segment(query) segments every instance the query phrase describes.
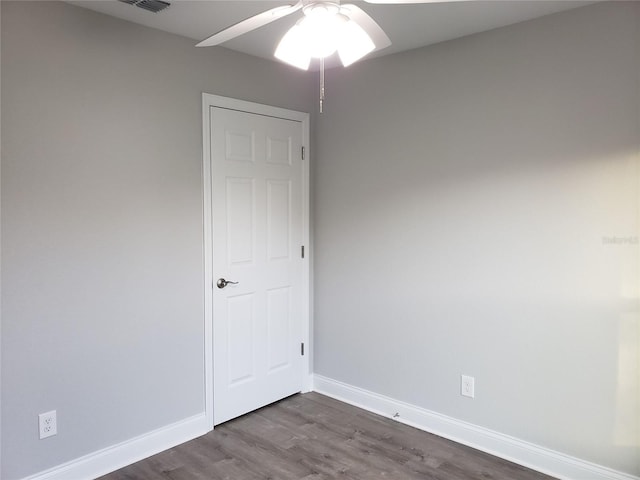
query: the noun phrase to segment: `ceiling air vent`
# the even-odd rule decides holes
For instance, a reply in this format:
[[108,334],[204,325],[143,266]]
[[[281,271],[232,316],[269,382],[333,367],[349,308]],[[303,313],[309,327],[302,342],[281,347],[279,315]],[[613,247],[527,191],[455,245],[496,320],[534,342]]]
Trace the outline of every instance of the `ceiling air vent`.
[[165,9],[170,6],[170,3],[160,0],[117,0],[123,3],[129,4],[154,13],[157,13]]

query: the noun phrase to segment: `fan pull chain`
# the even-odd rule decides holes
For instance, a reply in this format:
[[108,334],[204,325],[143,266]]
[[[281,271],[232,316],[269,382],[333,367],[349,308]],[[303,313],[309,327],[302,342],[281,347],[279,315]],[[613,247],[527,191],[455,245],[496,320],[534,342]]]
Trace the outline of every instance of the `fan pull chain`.
[[323,114],[323,105],[325,97],[325,70],[324,57],[320,57],[320,89],[319,112]]

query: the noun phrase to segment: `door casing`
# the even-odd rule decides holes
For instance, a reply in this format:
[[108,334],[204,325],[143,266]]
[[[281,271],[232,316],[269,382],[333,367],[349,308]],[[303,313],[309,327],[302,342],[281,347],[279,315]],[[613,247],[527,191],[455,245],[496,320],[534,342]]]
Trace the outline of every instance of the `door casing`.
[[260,104],[232,98],[203,93],[202,98],[203,133],[203,240],[204,276],[203,280],[204,298],[204,329],[205,415],[209,430],[213,430],[214,417],[213,392],[213,350],[214,346],[213,331],[213,290],[214,286],[212,230],[213,226],[212,215],[211,157],[210,116],[210,108],[216,107],[292,120],[301,122],[303,134],[302,144],[305,150],[304,159],[302,163],[303,177],[302,183],[303,241],[305,252],[302,268],[303,272],[302,299],[303,310],[302,333],[305,349],[303,376],[301,383],[304,392],[310,391],[312,387],[311,367],[312,363],[311,328],[312,320],[310,282],[310,170],[309,137],[309,114],[267,105]]

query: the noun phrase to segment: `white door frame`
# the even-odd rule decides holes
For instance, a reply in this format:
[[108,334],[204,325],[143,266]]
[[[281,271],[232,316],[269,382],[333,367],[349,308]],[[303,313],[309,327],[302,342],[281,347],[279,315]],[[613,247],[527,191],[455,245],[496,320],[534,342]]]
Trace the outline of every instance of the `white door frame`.
[[305,256],[303,263],[302,303],[303,307],[302,332],[305,349],[303,376],[301,383],[304,392],[311,391],[311,363],[312,351],[310,339],[311,333],[311,310],[309,246],[310,237],[309,212],[310,163],[309,146],[309,114],[236,99],[203,93],[202,98],[203,128],[203,218],[204,298],[204,330],[205,414],[209,430],[213,430],[213,349],[214,345],[213,338],[213,246],[212,197],[211,174],[211,139],[210,108],[217,107],[297,121],[301,122],[303,134],[302,143],[305,150],[305,157],[302,163],[303,178],[302,183],[303,192],[302,196],[303,228],[302,236],[305,247]]

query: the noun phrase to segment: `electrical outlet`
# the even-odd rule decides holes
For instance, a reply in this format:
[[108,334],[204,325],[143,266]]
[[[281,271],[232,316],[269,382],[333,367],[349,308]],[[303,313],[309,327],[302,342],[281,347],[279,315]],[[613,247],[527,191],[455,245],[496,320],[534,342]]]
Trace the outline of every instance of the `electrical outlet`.
[[39,423],[39,428],[40,440],[57,434],[57,415],[55,410],[47,412],[38,415]]
[[474,377],[467,376],[465,375],[461,375],[461,395],[467,397],[474,398],[475,392],[475,381]]

